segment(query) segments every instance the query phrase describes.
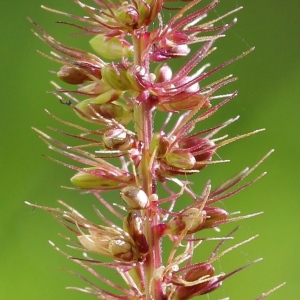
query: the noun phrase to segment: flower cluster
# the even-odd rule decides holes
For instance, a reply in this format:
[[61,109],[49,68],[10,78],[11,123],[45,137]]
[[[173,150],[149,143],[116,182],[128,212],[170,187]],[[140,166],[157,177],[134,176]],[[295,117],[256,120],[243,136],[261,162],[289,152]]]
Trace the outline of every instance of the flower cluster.
[[[98,208],[94,208],[103,225],[93,223],[67,204],[60,202],[67,210],[32,205],[50,212],[56,219],[77,236],[79,248],[86,255],[82,258],[68,257],[78,263],[106,284],[114,288],[114,293],[90,282],[90,287],[82,291],[95,295],[99,299],[166,299],[185,300],[209,293],[220,287],[225,279],[246,267],[235,270],[228,274],[216,272],[213,263],[226,253],[250,241],[253,237],[220,253],[220,248],[226,240],[233,238],[233,231],[228,236],[207,238],[201,237],[201,231],[254,216],[260,213],[235,217],[229,212],[219,207],[218,203],[239,192],[264,175],[244,184],[240,184],[271,152],[262,159],[252,168],[244,170],[217,188],[212,188],[211,183],[206,182],[201,196],[194,193],[190,179],[210,164],[222,163],[227,161],[215,159],[218,148],[245,137],[255,134],[258,130],[231,138],[225,136],[217,137],[218,133],[238,119],[231,119],[212,128],[197,130],[202,121],[212,116],[224,105],[236,96],[237,92],[223,95],[219,90],[237,79],[229,75],[209,83],[205,80],[219,70],[248,54],[252,49],[213,68],[203,60],[216,50],[213,45],[237,20],[225,24],[223,19],[239,10],[238,8],[214,20],[204,21],[210,11],[215,8],[219,1],[214,0],[206,6],[198,8],[199,0],[187,1],[153,0],[130,1],[94,0],[95,7],[73,0],[89,15],[82,17],[44,7],[45,9],[73,19],[75,23],[59,22],[77,27],[90,37],[91,53],[64,45],[51,36],[31,19],[37,30],[33,33],[54,50],[51,56],[41,53],[46,57],[62,65],[56,74],[66,88],[54,83],[54,95],[64,104],[69,105],[75,115],[91,124],[91,129],[61,120],[49,113],[56,120],[75,129],[78,133],[55,131],[72,138],[78,143],[70,145],[57,140],[42,131],[35,129],[51,149],[74,161],[74,164],[57,161],[75,172],[71,180],[76,189],[93,194],[105,208],[119,219],[119,224],[113,224]],[[193,257],[196,249],[211,240],[218,240],[218,244],[206,261],[198,262]],[[94,265],[114,269],[125,282],[126,287],[119,285],[93,270]],[[175,72],[169,61],[185,58],[185,63]],[[185,193],[191,200],[184,209],[179,209],[177,205]],[[124,202],[101,196],[117,190]],[[171,240],[172,248],[164,251],[161,246],[164,239]],[[173,14],[168,22],[163,21],[163,9]],[[156,114],[164,119],[163,125],[157,129]],[[191,44],[197,44],[198,50],[192,54]],[[168,193],[168,197],[160,197],[162,188]],[[101,261],[104,255],[110,262]]]

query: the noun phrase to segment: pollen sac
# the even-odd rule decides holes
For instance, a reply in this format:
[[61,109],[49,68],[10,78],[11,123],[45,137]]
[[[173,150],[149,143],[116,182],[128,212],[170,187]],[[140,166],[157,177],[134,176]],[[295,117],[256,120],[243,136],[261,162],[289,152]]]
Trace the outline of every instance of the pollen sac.
[[107,37],[103,34],[98,34],[90,40],[90,44],[94,51],[99,55],[104,58],[114,60],[112,59],[117,59],[125,57],[131,57],[133,53],[133,48],[131,44],[125,40],[119,37]]
[[104,133],[102,138],[103,138],[104,145],[105,145],[107,149],[116,150],[126,150],[130,149],[134,142],[132,138],[123,130],[119,128],[115,128],[110,130],[109,130]]
[[136,249],[140,255],[144,255],[148,253],[149,249],[149,247],[145,236],[143,233],[143,221],[141,217],[140,217],[135,213],[129,213],[127,217],[124,220],[124,230],[127,231],[135,243]]
[[196,162],[196,160],[194,156],[190,153],[186,151],[178,149],[176,149],[169,152],[167,153],[166,158],[167,165],[173,167],[180,169],[189,170],[187,169],[192,169]]
[[125,173],[119,176],[113,175],[104,170],[98,169],[96,167],[87,168],[83,169],[77,173],[70,179],[73,184],[78,187],[84,189],[90,189],[111,190],[120,188],[126,184],[130,184],[133,180],[133,179],[129,174]]
[[[203,295],[216,289],[223,283],[217,279],[214,275],[215,271],[211,264],[198,264],[193,267],[193,269],[188,270],[182,278],[190,284],[182,284],[177,287],[175,294],[177,300],[185,300],[193,298],[197,296]],[[193,281],[195,284],[193,285]],[[211,278],[211,280],[208,279]]]
[[149,206],[149,199],[145,192],[142,190],[136,187],[132,186],[129,186],[124,188],[120,191],[120,195],[121,197],[127,204],[131,209],[144,209]]

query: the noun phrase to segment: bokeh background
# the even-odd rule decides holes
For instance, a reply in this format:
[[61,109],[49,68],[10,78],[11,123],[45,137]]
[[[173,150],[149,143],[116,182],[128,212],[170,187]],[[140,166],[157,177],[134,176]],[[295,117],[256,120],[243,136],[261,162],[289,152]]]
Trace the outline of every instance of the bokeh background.
[[[270,300],[299,299],[299,219],[300,203],[299,199],[300,173],[299,155],[300,145],[299,137],[300,63],[300,13],[298,0],[272,1],[223,0],[220,6],[212,12],[217,16],[228,10],[243,6],[243,10],[237,13],[239,22],[227,33],[228,37],[218,42],[218,53],[214,56],[213,65],[237,55],[255,44],[256,50],[247,57],[223,70],[219,75],[236,74],[239,78],[238,83],[228,87],[228,92],[238,87],[240,95],[212,118],[212,125],[240,114],[240,120],[225,131],[232,136],[265,127],[266,132],[228,146],[220,151],[221,158],[232,160],[231,164],[213,166],[195,180],[201,187],[208,178],[217,184],[247,166],[255,163],[270,149],[275,148],[275,153],[255,172],[256,176],[267,169],[268,175],[252,187],[224,203],[224,207],[230,211],[240,211],[245,214],[264,210],[264,215],[242,222],[236,237],[238,242],[259,232],[259,238],[223,257],[217,267],[225,272],[263,256],[262,262],[229,279],[221,290],[202,298],[211,300],[224,298],[250,300],[284,281],[288,284],[269,297]],[[75,31],[54,22],[63,18],[40,9],[41,4],[74,13],[81,11],[71,0],[31,0],[14,2],[0,1],[1,20],[0,53],[1,60],[0,101],[1,142],[0,147],[1,168],[0,211],[0,299],[39,299],[88,299],[92,296],[66,290],[65,286],[86,286],[79,279],[59,268],[81,270],[57,252],[47,243],[50,239],[62,247],[66,243],[56,234],[64,231],[47,213],[25,206],[24,201],[56,207],[56,200],[61,199],[89,214],[92,204],[96,204],[95,200],[72,191],[61,189],[60,185],[68,185],[72,172],[42,157],[50,152],[31,129],[31,125],[45,130],[47,126],[56,124],[44,112],[44,108],[69,121],[75,120],[67,106],[60,105],[52,95],[46,94],[51,88],[49,81],[55,78],[47,70],[58,70],[58,66],[35,53],[37,49],[49,54],[49,49],[30,33],[31,24],[26,20],[27,15],[31,17],[59,39],[68,44],[80,46],[85,40],[70,38],[69,34]]]

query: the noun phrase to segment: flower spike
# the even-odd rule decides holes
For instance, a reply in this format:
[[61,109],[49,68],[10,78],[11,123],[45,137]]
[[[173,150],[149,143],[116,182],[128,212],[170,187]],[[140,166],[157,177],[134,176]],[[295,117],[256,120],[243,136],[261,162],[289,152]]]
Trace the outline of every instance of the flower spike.
[[[53,50],[48,54],[39,52],[42,56],[60,65],[56,71],[51,71],[62,84],[51,81],[54,90],[49,92],[70,111],[71,122],[58,118],[46,110],[47,114],[66,129],[48,128],[54,137],[38,129],[33,128],[50,150],[62,158],[47,157],[74,172],[70,179],[72,186],[66,188],[94,196],[97,203],[91,206],[98,219],[91,221],[75,209],[64,202],[58,201],[64,208],[53,208],[25,202],[30,206],[47,211],[74,237],[62,236],[67,242],[67,247],[80,254],[71,256],[50,242],[54,249],[76,263],[93,276],[94,280],[86,278],[77,272],[68,271],[88,284],[87,288],[69,287],[99,299],[114,300],[186,300],[203,296],[221,288],[226,279],[259,261],[259,259],[226,273],[217,271],[215,267],[219,259],[229,252],[252,241],[258,234],[243,241],[236,241],[233,246],[221,250],[227,241],[234,239],[235,228],[228,234],[219,234],[224,225],[261,215],[262,212],[237,215],[222,204],[225,199],[237,194],[264,176],[266,171],[249,181],[244,181],[273,151],[268,153],[251,168],[246,168],[216,188],[213,181],[202,177],[203,169],[219,164],[218,172],[222,172],[222,163],[230,161],[219,157],[219,148],[260,132],[265,129],[256,130],[233,137],[219,133],[238,120],[239,116],[206,128],[203,121],[214,118],[216,113],[237,96],[238,91],[222,92],[224,86],[228,90],[230,84],[238,79],[231,74],[216,77],[220,71],[252,52],[252,48],[215,66],[210,62],[211,54],[218,50],[214,45],[217,40],[225,40],[225,34],[238,20],[226,18],[242,9],[238,7],[214,19],[210,18],[211,12],[216,9],[220,1],[214,0],[203,6],[200,0],[95,0],[90,4],[75,0],[74,4],[80,7],[84,13],[80,16],[42,6],[46,11],[58,14],[64,19],[57,24],[70,26],[90,38],[88,51],[66,45],[57,40],[33,20],[28,19],[34,27],[33,34]],[[199,261],[196,254],[214,243],[206,260]],[[194,192],[193,180],[200,184],[201,177],[205,187],[200,195]],[[113,270],[117,278],[109,278],[105,272],[105,268]],[[278,286],[256,299],[261,300],[279,287]],[[180,59],[180,66],[175,70],[172,61]],[[66,140],[58,140],[57,135]]]

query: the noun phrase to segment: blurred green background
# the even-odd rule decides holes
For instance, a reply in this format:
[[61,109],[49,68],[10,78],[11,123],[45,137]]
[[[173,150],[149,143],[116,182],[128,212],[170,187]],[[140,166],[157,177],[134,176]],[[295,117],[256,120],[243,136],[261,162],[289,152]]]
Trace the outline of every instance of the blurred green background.
[[[298,0],[272,1],[223,0],[221,5],[212,13],[216,15],[243,5],[243,10],[237,13],[239,21],[228,33],[228,37],[218,42],[219,53],[214,57],[213,65],[233,57],[255,45],[256,49],[253,53],[219,73],[225,75],[231,72],[239,77],[238,83],[228,87],[228,93],[237,87],[240,94],[211,120],[213,125],[239,114],[241,119],[226,130],[231,136],[266,127],[266,132],[228,146],[220,151],[221,158],[233,160],[230,164],[213,166],[194,181],[202,185],[209,178],[218,183],[257,161],[270,149],[275,148],[275,152],[256,172],[256,176],[267,169],[268,175],[255,185],[224,203],[224,207],[230,211],[240,210],[243,214],[264,210],[264,215],[242,222],[237,237],[238,242],[259,232],[259,238],[223,257],[218,265],[221,271],[227,271],[263,256],[262,262],[226,281],[222,289],[206,297],[212,300],[230,296],[230,300],[252,299],[284,281],[288,281],[286,286],[270,296],[269,300],[299,299],[298,271],[300,266],[299,252],[300,170],[299,158],[300,58],[300,13]],[[60,189],[60,185],[68,185],[72,172],[42,157],[41,154],[50,154],[48,150],[33,131],[31,125],[46,130],[46,126],[56,124],[43,112],[45,108],[69,121],[75,120],[67,106],[63,106],[51,95],[44,93],[52,89],[49,83],[54,77],[47,70],[57,70],[59,66],[36,54],[37,48],[49,54],[49,49],[30,33],[31,26],[25,17],[30,16],[61,41],[75,46],[78,40],[69,38],[70,28],[53,23],[63,18],[40,9],[41,4],[74,13],[81,11],[71,0],[31,0],[14,2],[1,1],[1,48],[1,82],[0,86],[1,100],[0,118],[1,122],[1,136],[0,155],[1,159],[0,260],[0,299],[45,299],[88,299],[92,297],[73,291],[65,290],[65,286],[86,286],[79,279],[59,269],[60,267],[73,270],[81,270],[54,250],[46,241],[51,240],[60,245],[66,244],[56,233],[65,231],[45,212],[26,207],[25,201],[56,207],[56,200],[61,199],[78,208],[81,212],[97,202],[88,196],[80,196],[77,192]]]

